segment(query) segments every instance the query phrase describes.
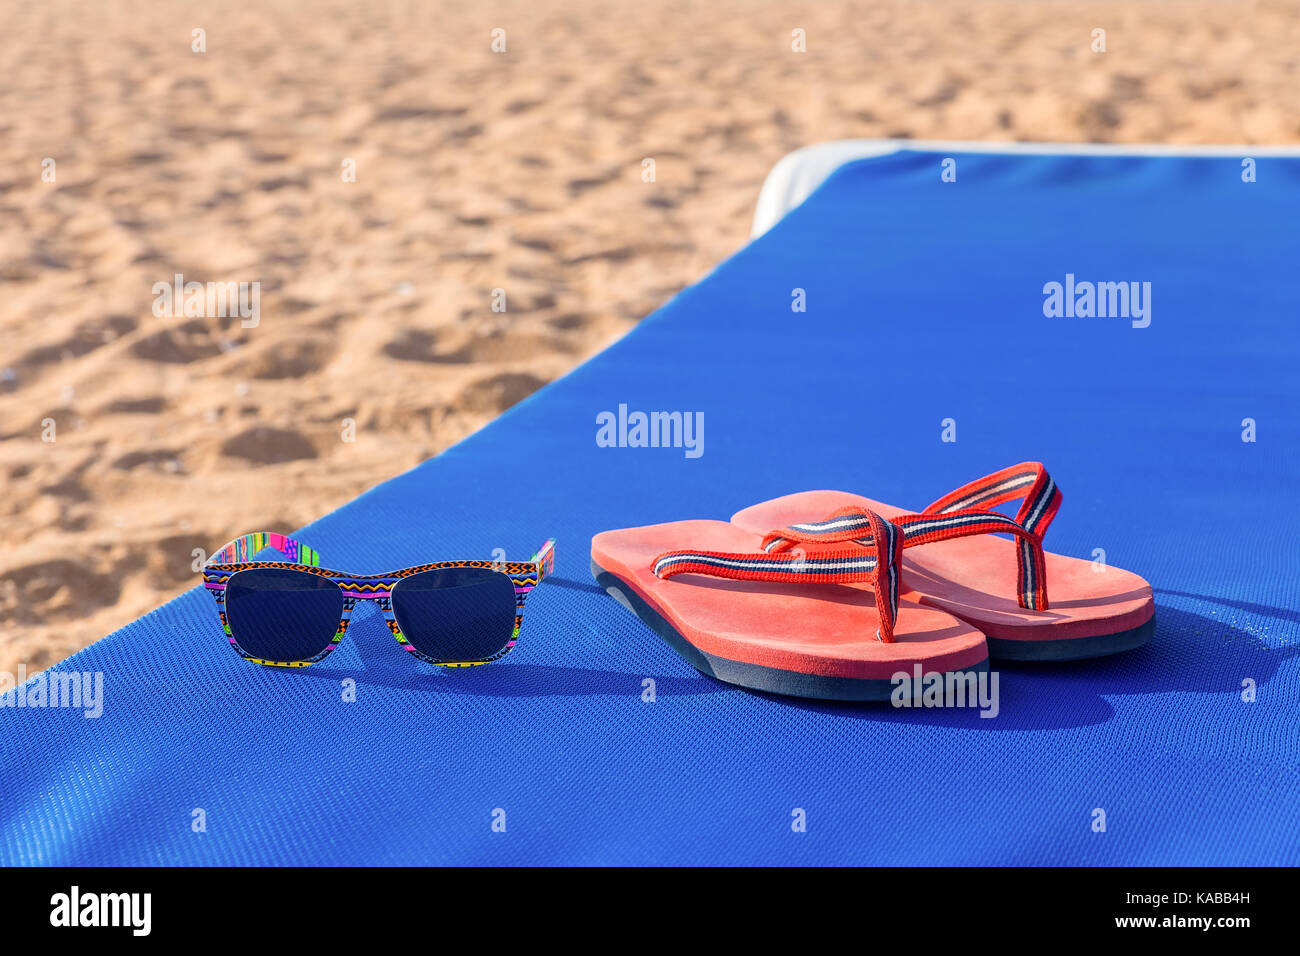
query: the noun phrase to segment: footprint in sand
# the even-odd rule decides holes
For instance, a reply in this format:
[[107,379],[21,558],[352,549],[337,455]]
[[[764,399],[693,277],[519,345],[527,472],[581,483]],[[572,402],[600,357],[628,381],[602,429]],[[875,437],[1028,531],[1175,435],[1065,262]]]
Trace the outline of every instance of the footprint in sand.
[[248,375],[256,379],[273,380],[298,378],[321,371],[331,360],[334,353],[333,344],[329,337],[321,337],[294,339],[275,342],[251,356],[245,366]]
[[120,589],[116,575],[96,572],[85,562],[62,559],[54,559],[20,566],[6,573],[1,580],[8,582],[3,590],[13,596],[4,603],[13,603],[5,617],[14,624],[48,623],[52,617],[80,618],[115,603],[119,598]]
[[129,452],[120,456],[112,462],[112,468],[129,471],[149,464],[161,470],[175,473],[181,471],[181,465],[180,461],[181,451],[176,449],[142,449]]
[[137,325],[136,319],[123,315],[110,315],[101,320],[91,320],[80,323],[71,335],[58,342],[32,349],[16,364],[14,382],[21,380],[23,371],[34,371],[46,365],[84,356],[124,335],[134,331]]
[[546,336],[522,333],[478,335],[464,330],[450,330],[430,331],[409,329],[383,347],[383,352],[390,357],[402,361],[449,364],[496,363],[515,361],[532,356],[575,352],[574,346],[559,335]]
[[[175,326],[160,330],[140,339],[132,344],[131,350],[136,356],[150,361],[171,364],[186,364],[214,357],[221,354],[218,337],[208,326],[206,320],[197,319]],[[233,339],[239,343],[243,337]]]
[[578,178],[573,179],[568,182],[568,189],[572,195],[578,196],[593,189],[609,184],[619,178],[622,173],[621,167],[614,167],[601,174],[592,177]]
[[160,414],[167,408],[167,402],[164,397],[157,395],[134,398],[124,398],[115,400],[102,407],[99,411],[99,415],[124,414]]
[[513,406],[547,383],[544,379],[528,373],[506,372],[482,379],[469,385],[462,393],[462,406],[467,410],[479,413],[498,414]]
[[312,442],[297,430],[258,426],[244,431],[224,441],[220,447],[222,454],[260,465],[318,458],[318,451]]
[[454,118],[462,116],[467,112],[467,108],[453,107],[431,107],[402,106],[389,108],[377,114],[376,121],[391,121]]

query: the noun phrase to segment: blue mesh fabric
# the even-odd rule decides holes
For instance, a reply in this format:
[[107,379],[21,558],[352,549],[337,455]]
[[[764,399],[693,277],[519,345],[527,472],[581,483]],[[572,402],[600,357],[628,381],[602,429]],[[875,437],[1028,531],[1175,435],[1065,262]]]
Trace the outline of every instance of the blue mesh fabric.
[[[103,717],[56,709],[0,709],[0,861],[11,864],[216,863],[1296,863],[1300,856],[1300,551],[1296,550],[1298,461],[1295,223],[1300,220],[1300,161],[1260,159],[1257,184],[1241,183],[1238,159],[961,156],[957,184],[939,182],[940,155],[906,152],[846,166],[782,223],[647,319],[626,338],[467,440],[300,531],[329,566],[375,571],[444,558],[526,557],[548,535],[558,538],[556,573],[530,597],[519,647],[497,665],[436,671],[400,651],[376,614],[360,612],[343,648],[315,667],[281,672],[244,663],[225,646],[209,596],[195,589],[102,640],[57,668],[104,673]],[[589,580],[588,539],[600,529],[694,517],[724,517],[754,501],[806,488],[842,488],[917,509],[954,486],[1011,462],[1044,460],[1066,495],[1048,547],[1139,571],[1156,587],[1158,628],[1148,647],[1110,659],[1064,665],[1000,666],[1000,715],[811,702],[748,693],[701,676]],[[1152,325],[1141,330],[1120,319],[1044,318],[1042,285],[1065,278],[1152,282]],[[598,448],[595,417],[618,408],[704,412],[704,455],[690,460],[681,449]],[[939,441],[944,418],[956,420],[957,442]],[[1258,441],[1241,441],[1243,418],[1257,421]],[[793,289],[806,290],[807,312],[791,312]],[[1091,829],[1094,808],[1107,811],[1106,833]],[[195,808],[206,812],[206,832],[192,832]],[[356,680],[356,702],[342,701],[346,679]],[[796,808],[806,813],[806,833],[791,828]]]

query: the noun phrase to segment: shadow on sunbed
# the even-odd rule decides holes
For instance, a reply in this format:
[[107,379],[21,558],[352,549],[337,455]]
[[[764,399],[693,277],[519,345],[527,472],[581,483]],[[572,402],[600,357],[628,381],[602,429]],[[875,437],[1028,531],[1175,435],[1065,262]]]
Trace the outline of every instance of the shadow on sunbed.
[[[499,697],[588,696],[635,697],[641,693],[643,679],[653,677],[657,696],[679,696],[725,693],[730,686],[699,676],[664,676],[647,671],[630,672],[589,667],[531,663],[520,658],[524,643],[499,662],[469,668],[440,668],[418,662],[397,645],[378,612],[371,607],[359,607],[348,631],[348,641],[325,660],[311,667],[296,669],[286,675],[295,679],[314,678],[335,682],[351,677],[362,687],[369,685],[431,693]],[[530,633],[526,621],[520,642],[543,643],[549,639],[544,629],[535,625]]]
[[992,662],[991,667],[999,673],[998,715],[994,718],[981,718],[978,708],[897,708],[888,703],[870,704],[806,700],[766,695],[770,699],[806,709],[880,722],[892,721],[997,732],[1071,728],[1103,723],[1116,713],[1107,698],[1177,693],[1229,695],[1240,700],[1247,679],[1263,694],[1282,663],[1300,654],[1300,642],[1269,645],[1261,636],[1260,618],[1271,617],[1290,622],[1297,618],[1295,612],[1268,606],[1172,592],[1157,592],[1187,596],[1248,611],[1254,619],[1226,621],[1157,603],[1155,634],[1145,646],[1109,657],[1069,662]]

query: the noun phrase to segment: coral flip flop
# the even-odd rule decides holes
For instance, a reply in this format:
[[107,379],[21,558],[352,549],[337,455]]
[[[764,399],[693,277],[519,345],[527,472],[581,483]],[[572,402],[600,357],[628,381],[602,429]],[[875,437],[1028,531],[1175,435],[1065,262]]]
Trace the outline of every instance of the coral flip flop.
[[[836,521],[801,523],[839,507],[873,511],[900,527],[907,551],[901,563],[904,593],[925,606],[939,608],[979,628],[987,635],[990,657],[1008,660],[1068,660],[1104,656],[1143,645],[1154,631],[1154,604],[1150,584],[1136,574],[1099,563],[1042,551],[1042,538],[1059,508],[1063,496],[1041,463],[1031,462],[1012,466],[958,488],[918,513],[842,492],[814,491],[784,496],[741,510],[730,520],[745,531],[787,526],[806,536],[835,531]],[[988,509],[1019,498],[1024,499],[1015,519]]]
[[[845,509],[836,534],[809,536],[788,528],[761,538],[724,521],[687,521],[602,532],[592,540],[592,572],[597,582],[643,621],[699,671],[723,681],[758,690],[802,697],[859,700],[888,699],[897,686],[895,674],[961,673],[987,670],[987,648],[981,632],[944,612],[898,598],[898,564],[903,543],[900,528],[860,509]],[[819,549],[815,555],[794,550],[805,543]]]

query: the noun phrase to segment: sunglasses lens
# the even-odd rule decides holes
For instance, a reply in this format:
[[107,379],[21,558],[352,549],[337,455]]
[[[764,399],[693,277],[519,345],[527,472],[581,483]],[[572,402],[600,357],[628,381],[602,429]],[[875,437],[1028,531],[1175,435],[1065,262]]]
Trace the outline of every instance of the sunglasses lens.
[[254,568],[236,572],[227,583],[225,591],[226,613],[233,637],[246,654],[263,660],[279,662],[298,662],[314,658],[330,644],[342,618],[344,599],[339,586],[330,579],[302,571],[273,568]]
[[398,581],[392,590],[393,613],[405,638],[418,652],[441,661],[452,662],[482,661],[493,656],[506,647],[513,636],[516,607],[513,581],[504,573],[485,568],[464,567],[424,571]]

